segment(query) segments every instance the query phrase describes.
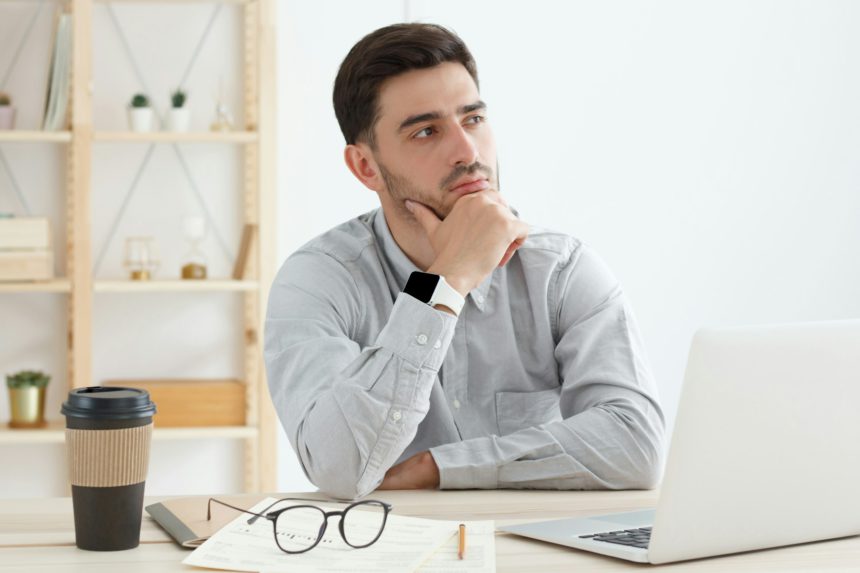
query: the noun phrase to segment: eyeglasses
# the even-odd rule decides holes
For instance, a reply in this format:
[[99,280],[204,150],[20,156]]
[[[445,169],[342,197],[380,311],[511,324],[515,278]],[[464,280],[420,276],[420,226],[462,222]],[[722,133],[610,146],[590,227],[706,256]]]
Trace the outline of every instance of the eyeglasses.
[[[304,553],[314,548],[322,541],[330,517],[340,516],[338,528],[342,538],[349,546],[357,549],[369,547],[380,538],[386,524],[388,515],[392,508],[390,504],[376,500],[364,500],[350,503],[298,498],[285,498],[277,500],[258,513],[234,506],[214,498],[209,498],[207,508],[207,521],[211,519],[211,506],[212,502],[255,516],[246,521],[251,526],[259,517],[271,521],[276,545],[283,551],[289,554]],[[315,505],[308,504],[290,505],[269,511],[274,506],[289,501],[336,503],[349,503],[343,511],[327,511]]]

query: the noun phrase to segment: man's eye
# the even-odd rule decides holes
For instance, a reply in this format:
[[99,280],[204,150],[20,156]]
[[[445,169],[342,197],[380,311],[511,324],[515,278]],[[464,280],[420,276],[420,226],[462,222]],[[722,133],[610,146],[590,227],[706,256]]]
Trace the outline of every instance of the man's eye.
[[480,115],[473,115],[475,116],[470,116],[467,121],[478,120],[473,122],[474,123],[482,123],[484,122],[486,118],[484,116]]
[[[418,138],[419,139],[428,137],[433,134],[432,133],[433,128],[429,127],[427,127],[417,132],[414,136],[414,138]],[[427,135],[423,135],[421,134],[426,134]]]

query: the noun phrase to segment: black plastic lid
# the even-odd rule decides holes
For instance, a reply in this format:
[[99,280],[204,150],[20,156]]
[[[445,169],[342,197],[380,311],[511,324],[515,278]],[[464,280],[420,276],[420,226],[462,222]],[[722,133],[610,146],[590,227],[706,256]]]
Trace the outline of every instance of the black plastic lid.
[[69,392],[67,401],[62,404],[61,413],[67,416],[97,420],[118,419],[135,419],[153,416],[156,412],[156,406],[151,400],[148,392],[142,389],[121,387],[93,386],[75,389]]

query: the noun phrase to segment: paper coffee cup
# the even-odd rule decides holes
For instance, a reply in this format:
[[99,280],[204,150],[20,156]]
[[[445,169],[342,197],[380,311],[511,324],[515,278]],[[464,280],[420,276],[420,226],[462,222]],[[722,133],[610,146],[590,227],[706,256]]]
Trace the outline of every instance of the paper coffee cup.
[[131,388],[94,386],[71,390],[60,412],[66,416],[66,441],[75,523],[76,545],[82,549],[100,551],[131,549],[139,545],[144,489],[148,467],[152,428],[152,417],[157,411],[146,390]]

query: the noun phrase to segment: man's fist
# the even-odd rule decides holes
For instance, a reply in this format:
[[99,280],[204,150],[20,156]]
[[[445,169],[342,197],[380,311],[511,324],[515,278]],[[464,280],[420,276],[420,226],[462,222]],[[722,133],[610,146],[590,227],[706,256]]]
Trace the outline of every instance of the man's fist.
[[465,296],[498,266],[506,264],[516,250],[525,240],[528,234],[528,225],[516,218],[497,191],[487,190],[465,195],[455,203],[450,213],[444,220],[440,220],[432,210],[420,203],[406,200],[406,205],[426,233],[435,255],[435,261],[426,271],[444,276],[447,282]]
[[389,469],[378,489],[382,490],[399,489],[430,489],[438,487],[440,482],[439,470],[432,455],[429,451],[424,451],[413,456]]

